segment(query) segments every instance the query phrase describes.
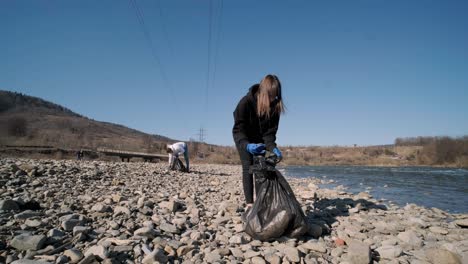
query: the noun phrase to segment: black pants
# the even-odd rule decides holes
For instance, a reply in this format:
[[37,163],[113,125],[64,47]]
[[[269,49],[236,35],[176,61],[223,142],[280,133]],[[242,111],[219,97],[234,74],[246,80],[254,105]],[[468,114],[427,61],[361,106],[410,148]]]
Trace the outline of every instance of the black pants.
[[247,152],[247,150],[239,148],[239,146],[236,146],[241,160],[242,168],[242,178],[244,194],[246,202],[247,203],[253,203],[254,201],[253,196],[254,198],[254,182],[253,175],[249,173],[249,169],[252,164],[253,166],[253,158],[251,154]]

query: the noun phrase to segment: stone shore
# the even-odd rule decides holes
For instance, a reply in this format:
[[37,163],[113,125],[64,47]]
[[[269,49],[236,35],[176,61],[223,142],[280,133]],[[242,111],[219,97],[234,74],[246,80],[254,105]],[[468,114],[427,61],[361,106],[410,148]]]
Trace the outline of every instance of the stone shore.
[[0,163],[0,263],[82,263],[274,263],[418,263],[468,263],[468,214],[449,214],[437,208],[426,208],[411,204],[401,207],[374,199],[366,192],[356,194],[348,193],[343,185],[333,189],[321,189],[317,187],[324,180],[315,178],[303,179],[287,178],[306,214],[310,225],[308,235],[297,239],[283,237],[269,242],[254,240],[244,233],[241,218],[244,209],[240,166],[220,165],[193,165],[191,174],[168,171],[165,163],[131,163],[94,161],[40,160],[1,158]]

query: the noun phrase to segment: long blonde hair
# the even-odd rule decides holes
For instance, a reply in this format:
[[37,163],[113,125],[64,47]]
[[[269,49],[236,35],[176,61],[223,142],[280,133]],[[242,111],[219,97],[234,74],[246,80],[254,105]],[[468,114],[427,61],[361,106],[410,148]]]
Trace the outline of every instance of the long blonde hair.
[[269,119],[272,114],[275,113],[280,114],[285,112],[285,107],[282,99],[281,92],[281,84],[277,76],[268,74],[264,77],[260,83],[259,88],[257,94],[257,114],[260,118],[264,116]]

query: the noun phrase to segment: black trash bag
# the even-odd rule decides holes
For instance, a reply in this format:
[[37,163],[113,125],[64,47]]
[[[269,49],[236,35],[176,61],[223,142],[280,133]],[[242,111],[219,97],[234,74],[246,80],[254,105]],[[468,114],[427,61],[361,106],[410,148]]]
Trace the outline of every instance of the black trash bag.
[[279,171],[275,169],[276,162],[270,158],[266,158],[262,156],[256,156],[254,159],[254,164],[249,171],[254,174],[256,188],[256,199],[251,209],[245,214],[245,232],[255,239],[263,241],[267,241],[276,239],[282,236],[291,237],[299,237],[305,234],[308,230],[308,225],[305,215],[292,190],[286,180]]
[[175,170],[183,172],[187,172],[187,170],[182,161],[177,157],[176,157],[172,163],[170,168],[171,170]]

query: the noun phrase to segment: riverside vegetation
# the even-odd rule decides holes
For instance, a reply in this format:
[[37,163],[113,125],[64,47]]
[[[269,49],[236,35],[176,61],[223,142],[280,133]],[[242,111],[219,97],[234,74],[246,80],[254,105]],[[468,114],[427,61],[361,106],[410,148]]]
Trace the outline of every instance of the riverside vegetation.
[[99,161],[43,160],[0,158],[0,263],[7,263],[180,263],[415,263],[468,263],[468,214],[451,214],[435,208],[425,208],[412,204],[401,207],[373,199],[367,191],[357,194],[348,193],[343,185],[333,189],[321,189],[317,187],[324,179],[288,179],[307,216],[310,227],[307,235],[299,239],[281,238],[275,241],[265,242],[254,240],[244,233],[241,220],[242,208],[241,174],[239,166],[194,164],[192,173],[182,173],[166,170],[166,164],[134,162],[128,163]]

